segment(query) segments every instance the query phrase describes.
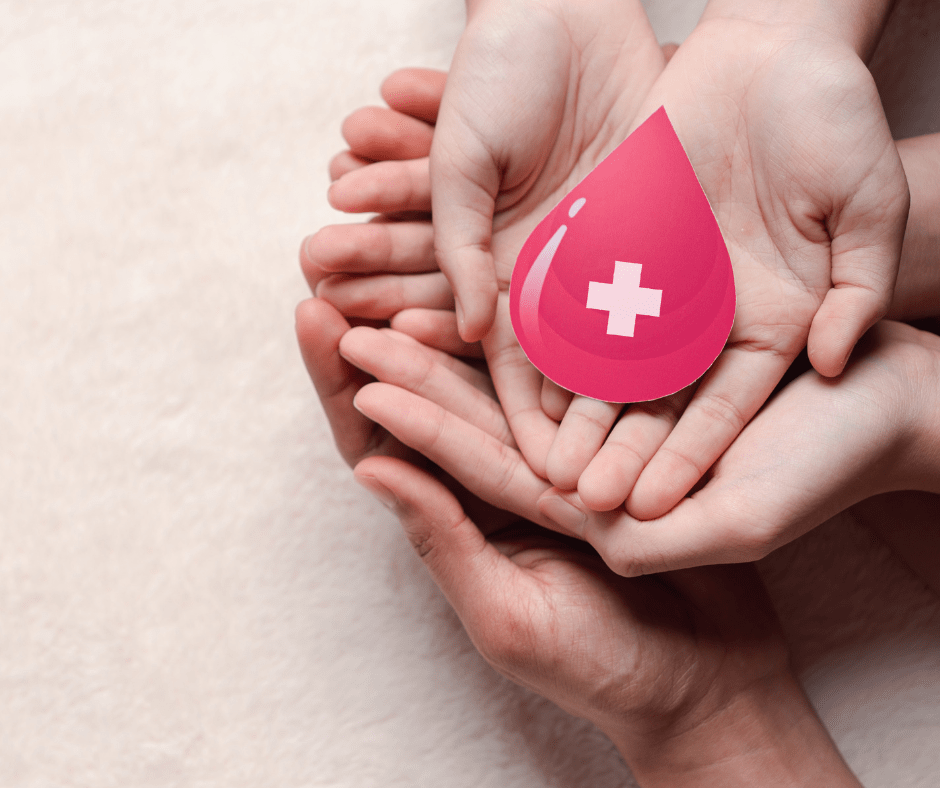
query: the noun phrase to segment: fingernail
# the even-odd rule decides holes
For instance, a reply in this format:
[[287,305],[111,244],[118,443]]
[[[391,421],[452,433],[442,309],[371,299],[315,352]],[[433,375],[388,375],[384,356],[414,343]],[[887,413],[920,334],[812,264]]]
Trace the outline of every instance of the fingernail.
[[570,534],[579,538],[583,538],[583,533],[586,520],[585,514],[566,500],[560,495],[550,495],[541,499],[539,508],[544,515]]
[[391,510],[395,510],[399,503],[397,497],[385,486],[372,476],[355,476],[356,481],[373,495],[378,501]]

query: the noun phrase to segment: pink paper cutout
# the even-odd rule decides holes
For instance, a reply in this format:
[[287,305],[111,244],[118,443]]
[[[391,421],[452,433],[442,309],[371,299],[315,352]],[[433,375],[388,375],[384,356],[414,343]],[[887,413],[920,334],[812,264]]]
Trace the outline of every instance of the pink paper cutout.
[[527,240],[518,256],[510,286],[510,312],[514,331],[529,360],[545,375],[568,391],[611,402],[649,401],[674,393],[700,378],[718,357],[731,331],[735,307],[735,290],[730,258],[713,212],[663,107],[659,109],[592,171],[543,219]]

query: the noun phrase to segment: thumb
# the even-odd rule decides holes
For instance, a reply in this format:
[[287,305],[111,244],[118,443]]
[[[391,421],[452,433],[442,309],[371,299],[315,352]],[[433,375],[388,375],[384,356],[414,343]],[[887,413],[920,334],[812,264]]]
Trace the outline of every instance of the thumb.
[[501,587],[496,578],[501,573],[512,569],[511,565],[485,537],[464,512],[456,498],[439,482],[423,471],[401,460],[385,456],[373,456],[360,462],[354,469],[356,480],[390,508],[399,518],[410,542],[465,625],[492,609],[498,601],[493,595]]
[[770,551],[771,546],[763,543],[758,528],[750,528],[748,519],[742,512],[726,511],[716,516],[720,508],[696,498],[685,499],[670,512],[658,519],[643,521],[635,519],[622,509],[608,512],[595,512],[584,506],[576,492],[565,492],[554,489],[542,495],[538,502],[541,512],[567,532],[588,542],[612,571],[627,578],[673,571],[704,565],[738,563],[757,560]]
[[459,334],[465,342],[479,341],[494,321],[498,289],[494,261],[490,247],[495,200],[500,184],[499,166],[484,144],[457,113],[449,109],[446,92],[430,153],[431,193],[435,251],[439,265],[454,290]]
[[856,343],[879,320],[884,317],[890,307],[899,268],[902,244],[910,205],[909,189],[897,151],[891,142],[890,151],[876,171],[877,178],[869,177],[859,190],[851,197],[831,228],[831,286],[812,322],[808,339],[808,355],[813,366],[822,376],[831,377],[841,374]]

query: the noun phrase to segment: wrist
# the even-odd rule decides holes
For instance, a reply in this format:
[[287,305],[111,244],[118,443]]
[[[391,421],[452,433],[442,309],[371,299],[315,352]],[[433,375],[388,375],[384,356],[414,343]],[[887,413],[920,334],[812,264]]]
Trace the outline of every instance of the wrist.
[[866,62],[874,51],[895,0],[786,0],[709,0],[701,21],[720,20],[741,20],[780,29],[793,28],[818,37],[832,38],[850,46]]
[[916,403],[916,409],[910,421],[910,447],[906,454],[907,471],[903,485],[896,485],[896,489],[911,489],[940,494],[940,390],[937,385],[940,375],[940,336],[905,326],[910,332],[915,332],[919,351],[910,366],[910,378],[914,386],[912,401]]
[[891,319],[906,321],[927,317],[940,316],[940,190],[936,187],[940,179],[940,133],[897,141],[897,146],[908,182],[911,198],[910,209],[904,239],[898,276],[893,299],[887,317]]
[[699,788],[732,788],[752,785],[858,787],[859,783],[848,768],[793,675],[786,671],[755,683],[717,707],[660,728],[637,735],[636,728],[607,731],[644,788],[695,786]]

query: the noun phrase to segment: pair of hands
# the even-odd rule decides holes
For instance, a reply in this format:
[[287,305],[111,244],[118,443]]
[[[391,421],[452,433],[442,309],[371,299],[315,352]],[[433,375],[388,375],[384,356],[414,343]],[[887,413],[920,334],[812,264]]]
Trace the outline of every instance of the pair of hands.
[[[423,91],[423,120],[437,120],[433,133],[412,123],[398,128],[397,163],[384,162],[380,172],[348,174],[330,189],[333,205],[348,211],[434,211],[436,233],[407,226],[388,227],[389,271],[409,273],[408,290],[376,311],[377,290],[391,281],[346,282],[360,294],[337,299],[373,301],[371,314],[387,318],[396,305],[456,310],[457,324],[442,313],[402,315],[397,326],[423,339],[446,332],[449,350],[480,338],[503,409],[527,464],[562,490],[576,490],[592,510],[608,511],[624,503],[632,516],[645,521],[665,514],[686,495],[759,409],[808,340],[812,364],[824,375],[838,375],[857,340],[888,309],[909,200],[904,175],[872,81],[855,49],[817,25],[754,21],[737,14],[709,13],[667,66],[638,1],[603,0],[574,4],[560,0],[469,3],[468,27],[459,44],[445,91],[442,80],[417,87],[401,77],[386,90],[400,94]],[[726,349],[699,384],[664,400],[627,407],[571,396],[549,383],[528,363],[512,332],[508,312],[508,284],[518,250],[543,215],[660,104],[665,106],[715,210],[731,253],[738,294],[737,317]],[[318,264],[353,273],[322,256],[335,233],[309,252]],[[389,159],[366,145],[364,159]],[[355,116],[348,125],[354,137],[364,118]]]
[[[752,784],[756,778],[782,785],[795,775],[816,784],[856,785],[791,673],[786,648],[765,592],[752,565],[702,567],[651,577],[627,579],[616,574],[585,543],[539,527],[538,495],[548,484],[531,473],[517,451],[484,372],[390,329],[353,328],[330,303],[314,297],[297,307],[297,328],[301,349],[343,455],[355,468],[356,478],[398,515],[410,540],[461,619],[477,649],[498,671],[600,727],[614,742],[643,786]],[[410,445],[439,462],[429,466]],[[470,443],[452,440],[462,432]]]

